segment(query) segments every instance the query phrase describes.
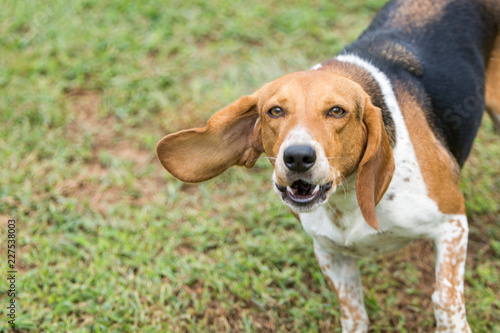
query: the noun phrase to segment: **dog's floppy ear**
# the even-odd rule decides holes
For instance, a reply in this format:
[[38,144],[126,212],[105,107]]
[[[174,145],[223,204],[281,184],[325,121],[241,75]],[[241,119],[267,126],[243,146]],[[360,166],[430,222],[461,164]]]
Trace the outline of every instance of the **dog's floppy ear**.
[[259,156],[263,151],[261,136],[261,126],[257,110],[257,104],[259,95],[258,91],[252,95],[244,96],[213,115],[206,126],[202,128],[189,129],[165,136],[157,145],[157,155],[164,168],[177,178],[185,182],[200,182],[217,176],[233,165],[244,165],[249,168],[253,166]]
[[357,199],[363,216],[365,220],[373,229],[378,230],[379,226],[375,208],[385,193],[388,188],[395,170],[395,165],[392,151],[382,118],[382,114],[380,109],[373,106],[367,97],[365,111],[364,109],[363,121],[367,134],[367,138],[366,149],[359,165],[356,183],[356,187]]

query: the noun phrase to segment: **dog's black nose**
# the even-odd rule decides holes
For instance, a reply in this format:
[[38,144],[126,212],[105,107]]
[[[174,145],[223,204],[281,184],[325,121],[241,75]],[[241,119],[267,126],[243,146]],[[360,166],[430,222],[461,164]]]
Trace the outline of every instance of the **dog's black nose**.
[[298,145],[296,146],[291,146],[285,149],[284,154],[284,162],[288,169],[292,171],[299,172],[304,172],[311,168],[314,164],[316,160],[316,155],[315,151],[312,147],[308,146],[302,146]]

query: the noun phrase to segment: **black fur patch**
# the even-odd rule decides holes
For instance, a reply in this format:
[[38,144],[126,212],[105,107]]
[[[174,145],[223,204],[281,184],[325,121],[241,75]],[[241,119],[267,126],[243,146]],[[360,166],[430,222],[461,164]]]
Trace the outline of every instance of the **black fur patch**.
[[[344,49],[340,54],[354,54],[371,63],[385,73],[395,88],[410,90],[412,94],[425,112],[429,125],[436,135],[450,151],[462,167],[468,155],[480,124],[484,109],[485,71],[495,39],[499,30],[500,16],[499,11],[492,11],[490,0],[439,0],[444,2],[439,8],[439,12],[420,22],[397,22],[403,15],[397,15],[397,11],[402,11],[407,16],[415,5],[411,1],[395,0],[388,3],[377,15],[372,23],[356,41]],[[367,91],[384,111],[384,105],[380,106],[379,88],[369,82]],[[383,112],[384,118],[388,132],[394,131],[392,119],[386,119],[388,112]],[[424,0],[422,4],[427,4],[429,8],[435,8]]]

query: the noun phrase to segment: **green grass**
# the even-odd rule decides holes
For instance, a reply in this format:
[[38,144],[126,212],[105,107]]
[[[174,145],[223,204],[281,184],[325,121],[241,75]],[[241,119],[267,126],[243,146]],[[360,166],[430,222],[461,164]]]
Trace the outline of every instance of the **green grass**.
[[[17,218],[18,317],[16,323],[20,331],[40,332],[289,331],[297,332],[340,331],[338,306],[333,292],[329,290],[314,258],[311,240],[271,191],[269,163],[263,159],[250,171],[234,168],[220,177],[199,185],[184,185],[165,173],[155,158],[155,144],[166,133],[205,123],[212,113],[241,96],[286,73],[307,68],[333,56],[360,33],[384,1],[297,1],[282,2],[256,1],[100,1],[94,0],[12,1],[0,0],[0,162],[0,243],[5,245],[8,217]],[[490,121],[486,119],[461,180],[472,228],[468,258],[466,299],[469,321],[475,332],[500,332],[500,173],[500,138],[493,134]],[[428,242],[419,242],[402,252],[361,262],[366,305],[375,332],[431,332],[435,324],[430,301],[433,279],[433,248]],[[3,277],[0,281],[0,303],[5,312],[7,284]],[[5,314],[1,312],[0,331],[9,331]],[[6,261],[5,248],[2,244],[2,266]]]

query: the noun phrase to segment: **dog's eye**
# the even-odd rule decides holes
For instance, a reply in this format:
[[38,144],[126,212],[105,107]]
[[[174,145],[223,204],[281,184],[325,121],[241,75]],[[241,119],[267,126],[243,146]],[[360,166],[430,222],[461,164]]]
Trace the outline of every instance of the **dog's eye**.
[[285,113],[283,109],[279,107],[272,107],[268,112],[268,113],[271,117],[276,118],[283,116]]
[[327,116],[333,117],[336,118],[340,118],[344,116],[347,112],[343,109],[339,107],[334,107],[328,111]]

